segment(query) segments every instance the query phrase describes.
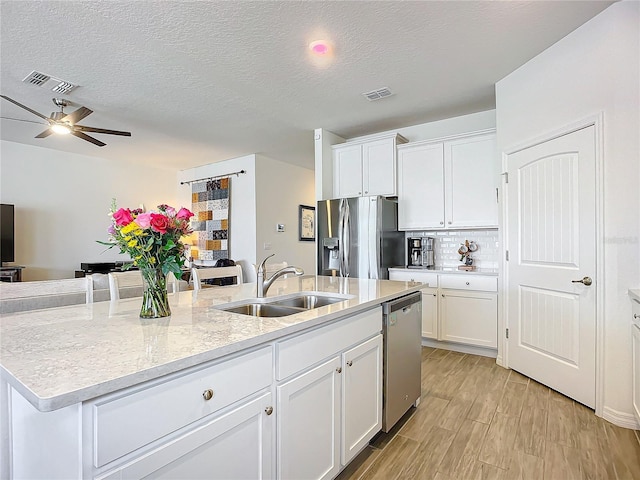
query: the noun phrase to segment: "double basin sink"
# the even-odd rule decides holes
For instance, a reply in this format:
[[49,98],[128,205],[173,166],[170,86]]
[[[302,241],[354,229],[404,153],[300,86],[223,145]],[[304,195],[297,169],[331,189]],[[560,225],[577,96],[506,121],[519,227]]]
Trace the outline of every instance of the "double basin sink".
[[250,316],[265,317],[282,317],[345,301],[353,297],[351,296],[338,296],[337,294],[329,295],[318,292],[302,292],[300,293],[278,297],[250,299],[246,301],[223,305],[216,307],[221,310]]

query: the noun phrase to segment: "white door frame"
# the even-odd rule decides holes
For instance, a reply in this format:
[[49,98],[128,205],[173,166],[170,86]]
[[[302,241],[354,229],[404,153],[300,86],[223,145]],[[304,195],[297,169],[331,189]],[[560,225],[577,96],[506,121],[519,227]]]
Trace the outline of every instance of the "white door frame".
[[[604,133],[604,113],[600,112],[534,137],[517,144],[505,147],[502,152],[502,171],[507,173],[507,162],[508,156],[517,152],[574,132],[590,126],[594,126],[595,134],[595,151],[596,183],[595,187],[596,203],[596,312],[596,335],[595,350],[596,372],[595,385],[596,389],[595,404],[595,412],[597,416],[603,417],[604,381],[604,281],[604,193],[603,189],[604,181],[604,147],[603,143]],[[502,253],[500,260],[501,283],[500,287],[502,292],[498,320],[499,341],[498,346],[498,363],[509,368],[509,359],[508,344],[505,337],[509,324],[508,313],[509,309],[508,288],[509,281],[508,264],[506,257],[508,241],[507,193],[505,175],[502,173],[501,187],[501,221],[500,226]]]

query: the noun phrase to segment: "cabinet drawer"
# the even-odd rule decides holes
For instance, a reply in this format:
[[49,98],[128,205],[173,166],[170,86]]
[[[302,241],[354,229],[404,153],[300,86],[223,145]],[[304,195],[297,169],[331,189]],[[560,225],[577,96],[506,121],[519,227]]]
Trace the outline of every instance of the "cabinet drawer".
[[474,275],[456,274],[451,275],[440,275],[440,288],[483,291],[493,292],[497,292],[497,277],[491,276]]
[[419,270],[412,271],[398,270],[389,270],[389,279],[391,280],[404,281],[421,282],[431,287],[438,287],[438,274],[434,273],[431,273]]
[[357,343],[381,332],[382,328],[382,308],[378,307],[315,330],[276,344],[276,380],[282,380],[315,364]]
[[[272,382],[273,352],[270,346],[248,354],[225,361],[143,389],[131,389],[95,402],[91,405],[94,429],[94,465],[100,467],[120,457],[260,390],[269,386]],[[202,394],[210,388],[213,392],[213,397],[207,401]]]

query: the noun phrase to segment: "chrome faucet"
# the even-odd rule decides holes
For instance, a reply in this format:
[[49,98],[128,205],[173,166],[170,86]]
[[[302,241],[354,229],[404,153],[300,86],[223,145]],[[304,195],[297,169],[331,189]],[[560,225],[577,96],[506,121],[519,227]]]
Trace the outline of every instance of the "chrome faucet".
[[304,270],[294,266],[289,266],[281,269],[273,273],[273,274],[270,278],[265,280],[266,272],[266,264],[267,260],[276,254],[272,254],[265,258],[261,263],[257,269],[257,297],[262,298],[266,296],[268,290],[273,282],[278,278],[283,275],[290,273],[300,276],[304,274]]

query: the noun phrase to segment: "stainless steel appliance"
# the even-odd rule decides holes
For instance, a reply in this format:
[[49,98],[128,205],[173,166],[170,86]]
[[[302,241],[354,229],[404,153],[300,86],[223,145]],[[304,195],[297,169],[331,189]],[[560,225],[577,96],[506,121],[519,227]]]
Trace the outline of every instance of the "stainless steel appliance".
[[432,268],[435,266],[434,259],[434,238],[430,237],[409,237],[407,240],[407,268]]
[[318,242],[317,262],[319,275],[335,275],[346,277],[380,279],[388,279],[388,268],[403,264],[404,234],[397,231],[397,202],[380,197],[357,197],[322,201],[318,203],[316,211],[318,230],[317,234]]
[[421,394],[421,293],[417,292],[383,304],[383,417],[382,430],[387,433],[407,411],[413,405],[418,406]]

